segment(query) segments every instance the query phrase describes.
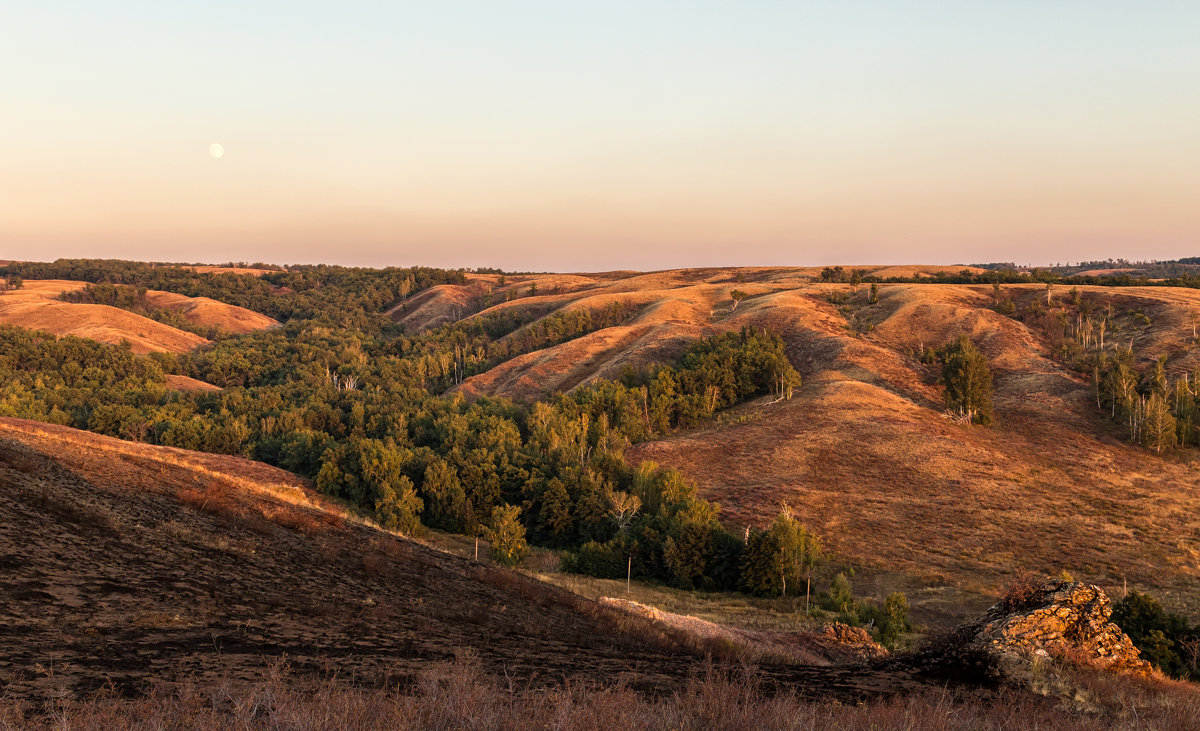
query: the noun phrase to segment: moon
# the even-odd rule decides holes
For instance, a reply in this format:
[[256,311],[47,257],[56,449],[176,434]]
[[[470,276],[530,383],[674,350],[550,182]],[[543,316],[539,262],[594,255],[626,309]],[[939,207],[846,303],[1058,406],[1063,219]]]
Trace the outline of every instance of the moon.
[[211,158],[218,159],[224,155],[224,147],[219,143],[215,142],[209,145],[208,152]]

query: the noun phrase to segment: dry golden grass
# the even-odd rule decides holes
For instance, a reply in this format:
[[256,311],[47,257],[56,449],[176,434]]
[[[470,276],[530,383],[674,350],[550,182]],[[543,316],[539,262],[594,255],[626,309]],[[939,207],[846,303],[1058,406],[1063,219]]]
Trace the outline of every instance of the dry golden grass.
[[218,386],[186,376],[170,374],[166,376],[165,384],[167,388],[183,391],[217,391],[222,389]]
[[797,668],[779,664],[785,655],[608,607],[517,572],[454,557],[387,533],[316,496],[294,476],[247,460],[130,443],[36,422],[2,419],[0,423],[0,477],[7,490],[0,504],[0,623],[12,631],[0,637],[0,693],[16,698],[77,697],[109,680],[125,693],[144,693],[153,681],[179,682],[190,675],[210,679],[227,670],[243,685],[263,676],[263,658],[286,652],[310,677],[334,666],[346,682],[376,687],[399,672],[410,675],[430,660],[466,651],[478,652],[489,672],[541,686],[568,680],[595,684],[626,676],[637,688],[662,691],[676,688],[709,657],[737,663],[752,659],[770,663],[772,677],[804,677],[813,694],[852,697],[927,684],[905,667],[868,673],[836,667]]
[[1134,268],[1110,268],[1106,269],[1095,269],[1079,272],[1073,276],[1087,277],[1092,276],[1109,276],[1132,273],[1142,271]]
[[260,276],[279,271],[275,269],[271,269],[240,267],[232,267],[209,265],[188,265],[180,268],[189,269],[198,273],[205,273],[218,274],[225,273],[232,274]]
[[81,289],[87,283],[62,280],[35,280],[26,282],[22,289],[0,294],[0,323],[48,332],[57,336],[73,335],[116,345],[127,341],[134,352],[186,352],[209,342],[201,336],[186,332],[121,309],[104,305],[65,303],[56,299],[61,292]]
[[214,327],[232,334],[243,334],[278,326],[278,322],[268,316],[240,307],[228,304],[204,297],[191,297],[169,292],[149,291],[146,298],[153,304],[177,313],[192,324],[204,327]]
[[[187,352],[210,342],[204,338],[125,310],[104,305],[60,302],[57,298],[63,292],[76,291],[87,286],[86,282],[66,280],[28,280],[20,290],[0,294],[0,323],[48,332],[58,336],[74,335],[116,345],[127,341],[134,352]],[[216,327],[236,335],[275,326],[277,321],[252,311],[206,298],[193,298],[166,292],[151,291],[146,295],[152,303],[177,312],[191,323],[205,327]]]
[[[785,292],[746,302],[745,322],[765,323],[782,334],[806,383],[793,400],[766,408],[753,404],[740,408],[741,422],[637,446],[628,456],[679,467],[699,483],[702,493],[722,504],[726,518],[736,524],[766,525],[782,498],[843,557],[878,574],[903,574],[905,591],[948,586],[988,595],[1019,570],[1068,571],[1113,590],[1125,584],[1152,591],[1176,607],[1196,612],[1200,606],[1200,481],[1191,455],[1155,456],[1116,438],[1120,431],[1096,412],[1087,381],[1053,359],[1041,332],[990,310],[991,287],[928,285],[881,285],[879,304],[869,305],[862,290],[848,305],[874,321],[875,329],[856,338],[846,327],[847,315],[827,298],[838,285],[813,286],[816,291]],[[914,354],[923,345],[938,345],[960,334],[971,335],[990,358],[995,375],[996,427],[967,429],[944,418],[934,371],[920,364]],[[1198,356],[1185,320],[1188,309],[1200,309],[1200,293],[1185,290],[1084,288],[1100,307],[1111,297],[1149,312],[1155,327],[1132,335],[1142,356],[1171,353],[1173,368],[1193,367]],[[1042,289],[1012,288],[1019,299],[1044,296]]]
[[0,421],[0,479],[8,490],[0,511],[0,556],[19,556],[0,576],[0,621],[12,631],[0,639],[0,728],[226,727],[388,727],[591,728],[628,718],[631,728],[786,728],[869,723],[878,728],[1005,728],[1019,719],[1046,727],[1114,727],[1132,718],[1166,729],[1197,710],[1195,690],[1184,686],[1034,669],[1031,692],[1020,687],[984,687],[924,672],[904,662],[839,666],[838,655],[821,654],[798,633],[733,630],[679,616],[626,611],[498,567],[459,559],[376,529],[328,504],[287,473],[245,460],[130,443],[34,422],[4,419]]
[[263,494],[290,504],[332,512],[344,519],[348,514],[345,510],[322,498],[302,479],[287,471],[244,458],[129,442],[57,425],[27,420],[1,417],[0,434],[37,448],[55,444],[55,458],[68,467],[98,478],[160,490],[182,491],[203,484],[231,493],[237,491]]
[[473,297],[483,291],[484,287],[475,285],[435,285],[396,305],[385,313],[410,330],[419,331],[457,320],[467,312]]
[[454,661],[436,662],[383,689],[360,689],[296,675],[285,662],[277,662],[264,680],[249,685],[223,678],[207,682],[192,680],[176,686],[158,686],[142,698],[123,699],[102,691],[90,699],[57,701],[40,707],[9,701],[0,703],[0,729],[51,728],[68,730],[147,728],[428,729],[510,729],[551,728],[566,731],[608,728],[705,730],[784,729],[875,729],[879,731],[1045,729],[1191,731],[1200,715],[1200,696],[1193,686],[1153,681],[1119,681],[1094,673],[1074,673],[1070,683],[1045,688],[1039,693],[1016,689],[961,691],[932,688],[901,696],[888,696],[851,704],[807,699],[801,687],[764,690],[753,668],[733,670],[708,669],[673,692],[647,697],[617,678],[602,684],[569,684],[536,689],[486,676],[468,652]]
[[[879,302],[868,303],[868,288],[812,282],[821,269],[743,268],[587,275],[594,281],[583,288],[497,304],[484,313],[535,306],[548,313],[626,300],[641,306],[632,321],[513,359],[466,381],[457,390],[469,395],[500,395],[526,399],[619,375],[623,368],[676,357],[694,338],[743,327],[766,327],[780,334],[805,384],[791,401],[772,405],[748,404],[724,416],[713,428],[636,446],[627,457],[679,467],[722,507],[724,516],[733,526],[766,524],[785,498],[840,557],[865,568],[869,593],[906,590],[918,616],[939,624],[962,618],[946,611],[952,604],[977,609],[1021,570],[1069,572],[1112,590],[1125,585],[1154,592],[1174,608],[1200,614],[1200,477],[1190,454],[1155,456],[1121,441],[1120,430],[1097,411],[1087,380],[1056,360],[1045,328],[996,313],[991,286],[879,284]],[[1171,373],[1200,368],[1200,351],[1192,335],[1193,317],[1200,312],[1200,292],[1176,288],[1079,286],[1080,297],[1096,312],[1143,313],[1145,321],[1126,314],[1120,332],[1110,329],[1107,343],[1131,344],[1143,362],[1168,354]],[[998,424],[990,428],[963,428],[945,417],[935,372],[915,358],[922,346],[937,346],[964,333],[975,339],[992,363]],[[1012,298],[1023,311],[1046,295],[1044,285],[1002,285],[1002,297]],[[735,287],[751,294],[733,313],[728,291]],[[882,276],[914,274],[918,268],[866,268]],[[1069,301],[1071,286],[1055,286],[1054,300]]]

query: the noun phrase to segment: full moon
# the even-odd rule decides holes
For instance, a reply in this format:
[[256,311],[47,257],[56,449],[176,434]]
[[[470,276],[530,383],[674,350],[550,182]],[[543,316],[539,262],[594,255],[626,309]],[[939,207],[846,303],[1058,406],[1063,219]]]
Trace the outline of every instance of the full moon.
[[224,155],[224,147],[219,143],[214,142],[209,146],[208,151],[211,158],[218,159]]

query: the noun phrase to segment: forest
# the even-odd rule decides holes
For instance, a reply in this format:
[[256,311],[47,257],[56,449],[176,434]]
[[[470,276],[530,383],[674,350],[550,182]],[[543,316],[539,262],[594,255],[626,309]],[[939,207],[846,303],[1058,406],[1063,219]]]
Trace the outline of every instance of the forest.
[[[52,264],[16,264],[0,272],[27,278],[82,278],[95,283],[75,298],[140,309],[142,287],[210,297],[282,318],[281,328],[221,340],[196,353],[135,355],[124,349],[73,337],[55,337],[12,327],[0,327],[0,414],[51,422],[147,443],[252,457],[312,478],[320,490],[370,513],[388,528],[419,533],[423,526],[498,539],[519,533],[523,540],[572,552],[571,565],[607,574],[597,555],[621,553],[635,575],[686,587],[736,588],[758,586],[742,580],[743,538],[730,535],[719,522],[719,507],[703,500],[678,472],[651,464],[627,465],[622,455],[626,445],[707,420],[722,409],[764,394],[786,399],[801,381],[777,336],[755,330],[724,334],[695,343],[677,362],[635,371],[530,405],[485,398],[472,401],[442,392],[488,363],[621,322],[634,310],[618,302],[604,311],[571,313],[528,324],[484,320],[408,336],[380,312],[431,284],[461,281],[462,272],[421,269],[352,270],[339,267],[303,267],[262,277],[197,274],[187,269],[118,262],[65,261]],[[222,391],[185,393],[165,387],[165,376],[176,372],[222,386]]]
[[[784,504],[769,527],[732,534],[721,521],[721,507],[700,497],[695,486],[674,469],[624,459],[628,445],[707,424],[722,411],[752,399],[787,400],[802,383],[777,334],[745,328],[696,341],[673,361],[636,369],[528,404],[496,398],[467,399],[451,391],[456,384],[507,359],[631,320],[640,307],[619,300],[600,310],[576,309],[545,316],[534,304],[410,334],[382,313],[431,286],[465,282],[465,272],[417,267],[376,270],[302,265],[258,275],[200,274],[185,267],[96,260],[63,260],[47,264],[19,263],[0,268],[0,279],[81,279],[92,285],[63,298],[118,306],[176,326],[175,315],[146,301],[149,288],[209,297],[280,319],[281,327],[235,337],[207,331],[214,344],[192,353],[135,355],[125,348],[0,325],[0,415],[41,420],[136,441],[254,458],[311,478],[319,490],[370,515],[383,526],[410,535],[433,529],[486,537],[500,562],[520,563],[529,543],[561,552],[566,569],[611,579],[631,576],[684,588],[798,597],[851,623],[870,623],[887,643],[895,642],[906,623],[903,596],[890,597],[881,606],[854,600],[844,576],[828,581],[837,562]],[[1140,370],[1131,350],[1112,343],[1143,326],[1144,314],[1104,306],[1047,281],[1045,293],[1011,292],[992,280],[994,309],[1042,330],[1059,358],[1093,380],[1097,408],[1126,428],[1130,439],[1156,452],[1198,444],[1194,374],[1171,375],[1166,358]],[[919,355],[939,368],[947,409],[984,426],[993,420],[988,363],[974,343],[961,338]],[[166,387],[169,373],[190,376],[221,387],[220,391],[183,392]],[[870,279],[830,267],[824,279],[856,284]],[[1165,661],[1183,666],[1149,630],[1143,641],[1158,644]],[[1194,636],[1175,626],[1172,653]],[[827,590],[813,597],[813,574],[820,573]],[[974,284],[989,275],[965,274]]]

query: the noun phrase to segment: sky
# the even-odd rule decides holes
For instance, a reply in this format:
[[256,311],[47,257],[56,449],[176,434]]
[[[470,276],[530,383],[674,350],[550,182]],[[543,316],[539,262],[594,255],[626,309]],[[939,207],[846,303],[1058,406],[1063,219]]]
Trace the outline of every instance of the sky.
[[576,271],[694,266],[1013,262],[1040,264],[1108,258],[1161,259],[1200,254],[1200,2],[1021,0],[1003,2],[694,0],[347,2],[68,2],[5,0],[0,18],[0,258],[106,257],[166,261],[428,265]]

